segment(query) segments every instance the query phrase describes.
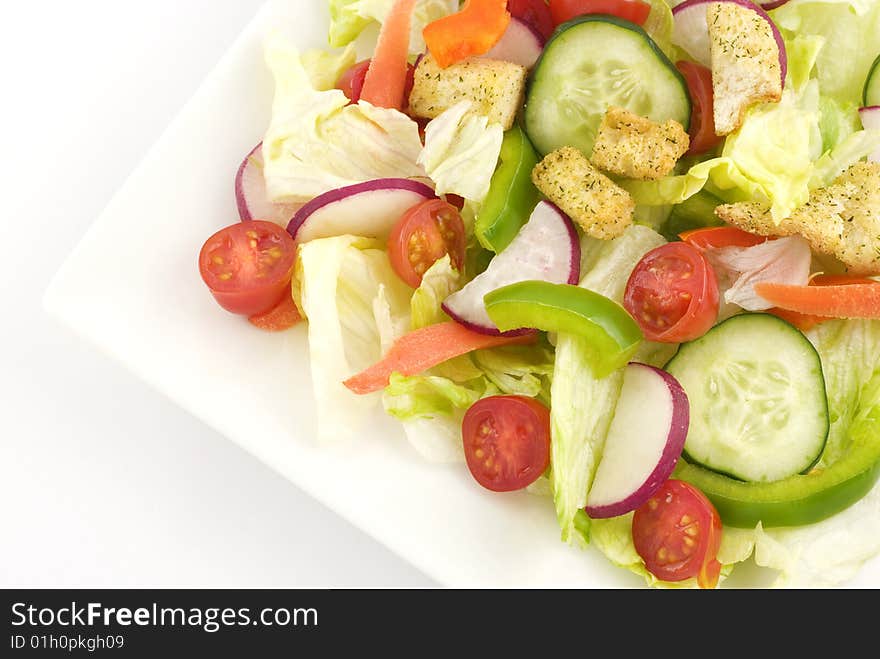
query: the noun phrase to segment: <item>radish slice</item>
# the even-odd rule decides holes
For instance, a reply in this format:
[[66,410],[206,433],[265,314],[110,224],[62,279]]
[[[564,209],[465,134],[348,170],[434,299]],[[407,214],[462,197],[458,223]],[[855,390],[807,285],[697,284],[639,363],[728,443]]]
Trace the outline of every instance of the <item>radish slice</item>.
[[[860,108],[859,113],[863,126],[867,130],[876,131],[880,131],[880,105]],[[868,162],[880,162],[880,148],[868,157]]]
[[790,0],[773,0],[768,2],[759,2],[760,6],[767,11],[772,10],[787,4]]
[[535,65],[543,50],[545,42],[541,34],[528,24],[514,17],[511,20],[507,29],[502,37],[496,45],[482,57],[490,59],[508,61],[530,69]]
[[603,454],[587,499],[586,512],[591,518],[604,518],[615,517],[633,511],[649,499],[670,476],[683,450],[689,427],[689,403],[686,393],[674,377],[662,370],[641,363],[631,363],[625,368],[623,385],[614,417],[609,428]]
[[713,2],[729,2],[754,11],[769,24],[778,48],[782,81],[784,88],[787,71],[787,57],[783,38],[777,27],[765,10],[748,0],[687,0],[673,8],[674,23],[672,37],[672,43],[681,48],[696,61],[711,69],[710,41],[707,20],[707,5]]
[[435,198],[434,190],[425,184],[411,179],[378,179],[329,191],[315,198],[300,209],[289,223],[287,230],[297,242],[302,243],[316,239],[349,234],[358,236],[386,239],[394,225],[407,210],[427,200]]
[[[483,299],[487,293],[507,285],[528,280],[539,280],[554,283],[578,284],[580,271],[580,244],[577,233],[571,221],[560,209],[550,202],[542,201],[535,209],[529,219],[506,249],[494,257],[486,270],[475,278],[459,291],[447,297],[442,306],[444,311],[452,318],[472,331],[493,335],[502,334],[488,316]],[[509,337],[532,330],[524,329],[503,333]]]
[[262,154],[262,143],[260,143],[245,157],[238,170],[235,180],[235,193],[237,205],[241,221],[264,220],[271,221],[283,226],[287,224],[301,205],[297,204],[275,204],[268,197],[263,171],[264,165]]

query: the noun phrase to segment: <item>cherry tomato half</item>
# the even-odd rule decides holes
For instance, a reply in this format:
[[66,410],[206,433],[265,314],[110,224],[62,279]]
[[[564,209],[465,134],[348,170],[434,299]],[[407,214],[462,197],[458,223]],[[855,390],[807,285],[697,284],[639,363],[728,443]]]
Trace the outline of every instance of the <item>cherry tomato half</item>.
[[679,480],[669,479],[649,500],[635,511],[632,522],[632,536],[636,551],[645,562],[646,569],[658,579],[674,582],[696,577],[700,588],[713,588],[717,585],[721,565],[716,559],[722,536],[722,523],[718,512],[701,491],[689,484]]
[[696,339],[706,333],[716,323],[719,307],[719,290],[714,271],[705,257],[697,248],[682,242],[674,242],[659,247],[647,253],[636,266],[628,281],[624,298],[624,306],[640,326],[648,340],[675,343]]
[[219,304],[230,312],[249,316],[264,313],[275,307],[289,288],[295,261],[295,243],[285,229],[272,222],[257,220],[237,223],[217,232],[206,241],[199,254],[199,268],[201,276]]
[[545,0],[508,0],[508,10],[512,16],[520,20],[528,25],[542,35],[545,40],[550,38],[553,32],[555,25],[548,6]]
[[689,129],[690,145],[687,154],[692,155],[705,153],[713,148],[722,141],[722,137],[718,136],[715,131],[714,118],[714,97],[711,69],[696,63],[687,61],[679,61],[675,65],[685,78],[692,103],[692,110]]
[[519,490],[529,485],[542,475],[548,466],[550,459],[550,413],[548,408],[536,400],[522,396],[491,396],[478,401],[469,408],[465,415],[462,426],[463,446],[469,470],[480,485],[492,491],[501,492]]
[[554,22],[557,26],[578,16],[586,14],[604,14],[616,16],[640,25],[644,25],[651,11],[651,6],[647,3],[640,0],[550,0],[549,7]]
[[[336,84],[336,88],[342,90],[352,103],[357,103],[360,98],[366,77],[371,61],[369,59],[357,63],[344,72]],[[414,84],[415,67],[409,63],[404,93],[404,98],[408,100]]]
[[436,261],[449,254],[452,266],[461,271],[465,255],[465,229],[461,216],[455,207],[441,199],[433,199],[421,203],[405,213],[393,228],[388,241],[388,254],[393,269],[404,282],[414,288],[419,287],[423,275]]
[[735,227],[723,226],[721,227],[711,227],[686,231],[680,234],[680,238],[685,242],[699,249],[718,248],[734,246],[739,247],[751,247],[766,242],[768,238],[752,234]]

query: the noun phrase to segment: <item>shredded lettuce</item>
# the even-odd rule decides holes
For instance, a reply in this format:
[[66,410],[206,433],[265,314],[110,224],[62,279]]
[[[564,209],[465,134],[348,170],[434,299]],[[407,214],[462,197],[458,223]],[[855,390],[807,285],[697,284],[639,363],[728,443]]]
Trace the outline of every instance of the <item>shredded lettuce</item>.
[[816,70],[822,94],[832,98],[843,106],[860,106],[862,91],[870,66],[880,50],[880,4],[873,0],[792,0],[769,13],[786,35],[815,36],[822,37],[825,44],[818,56]]
[[[339,47],[347,45],[356,39],[367,26],[374,22],[382,23],[387,17],[395,0],[329,0],[330,12],[330,24],[329,41],[332,46]],[[428,23],[459,10],[458,0],[418,0],[414,10],[410,40],[410,53],[415,54],[422,53],[426,48],[422,33]]]
[[[586,534],[589,524],[577,524],[588,493],[622,386],[622,370],[602,379],[593,378],[589,365],[590,346],[583,337],[561,333],[557,338],[552,387],[551,430],[551,478],[557,515],[563,541],[570,542],[577,538],[585,542],[589,540]],[[617,301],[622,301],[626,283],[634,267],[645,253],[666,242],[658,233],[644,226],[634,225],[622,236],[610,242],[587,238],[582,242],[582,262],[586,267],[580,285]]]
[[471,112],[472,104],[468,101],[462,101],[444,112],[429,123],[425,131],[425,146],[418,160],[435,184],[437,194],[454,193],[473,203],[481,203],[488,193],[492,176],[496,168],[503,139],[503,129],[499,124],[489,123],[487,117]]
[[357,436],[367,414],[376,406],[377,396],[357,396],[344,387],[343,381],[381,358],[383,347],[408,325],[410,289],[403,284],[391,268],[386,254],[376,242],[352,236],[342,236],[311,241],[300,246],[297,260],[294,295],[308,320],[310,361],[318,422],[319,440],[339,440]]
[[304,52],[301,58],[302,66],[306,71],[313,89],[320,91],[327,91],[335,88],[336,83],[345,71],[356,63],[356,55],[354,46],[350,45],[343,50],[336,52],[329,52],[318,49],[312,49]]
[[633,196],[637,204],[659,206],[682,203],[706,187],[726,202],[761,201],[769,203],[774,220],[781,221],[808,200],[812,189],[830,184],[838,174],[876,149],[878,134],[857,129],[856,105],[844,97],[828,95],[819,80],[810,77],[829,46],[829,40],[821,35],[797,34],[786,41],[789,58],[787,85],[780,102],[759,105],[749,110],[740,129],[726,139],[720,156],[696,164],[683,174],[667,177],[658,181],[625,181],[621,183]]
[[436,261],[424,274],[420,286],[414,293],[411,300],[411,329],[418,329],[444,321],[448,319],[441,307],[443,301],[454,292],[460,289],[463,282],[460,273],[452,267],[449,254]]
[[286,203],[305,202],[327,191],[372,179],[394,177],[425,177],[425,172],[416,162],[422,147],[417,123],[399,111],[375,107],[365,102],[352,106],[341,90],[318,91],[314,88],[296,48],[282,37],[273,34],[266,43],[266,61],[275,78],[276,89],[271,122],[263,142],[264,171],[268,194],[273,201]]

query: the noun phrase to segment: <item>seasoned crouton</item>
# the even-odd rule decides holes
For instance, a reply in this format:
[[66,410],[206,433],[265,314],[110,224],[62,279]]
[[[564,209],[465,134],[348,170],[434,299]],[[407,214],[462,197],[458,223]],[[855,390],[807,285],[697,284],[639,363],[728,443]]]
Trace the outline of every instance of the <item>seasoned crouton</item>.
[[658,180],[671,172],[679,158],[689,149],[689,135],[677,121],[670,119],[661,124],[618,107],[610,107],[601,122],[590,160],[598,168],[617,175],[633,179]]
[[414,116],[432,119],[463,100],[470,100],[474,105],[474,111],[488,117],[490,122],[501,124],[505,131],[510,129],[523,102],[527,72],[525,68],[514,63],[482,58],[471,58],[442,69],[429,53],[421,61],[415,71],[414,85],[409,100],[409,110]]
[[740,127],[747,111],[752,105],[763,102],[775,102],[781,99],[782,83],[779,47],[768,22],[752,10],[732,2],[715,2],[708,4],[707,19],[709,28],[711,63],[713,81],[715,130],[718,135],[728,135]]
[[846,265],[849,272],[862,275],[880,275],[880,163],[860,162],[850,167],[828,187],[814,191],[809,201],[778,225],[774,223],[766,205],[755,203],[740,203],[718,206],[715,214],[722,220],[758,235],[802,235],[817,252],[832,255]]
[[619,236],[632,224],[635,204],[630,195],[592,166],[585,156],[577,148],[563,147],[549,154],[533,168],[532,179],[537,188],[549,199],[581,226],[585,233],[598,239],[611,239]]

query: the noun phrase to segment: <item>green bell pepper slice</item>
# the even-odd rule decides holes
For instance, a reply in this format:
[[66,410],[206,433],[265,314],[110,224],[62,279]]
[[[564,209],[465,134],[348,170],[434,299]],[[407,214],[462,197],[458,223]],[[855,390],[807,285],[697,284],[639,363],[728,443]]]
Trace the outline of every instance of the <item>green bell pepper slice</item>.
[[484,299],[488,315],[502,332],[527,327],[553,332],[576,334],[588,339],[592,347],[589,363],[596,378],[601,379],[628,363],[643,339],[641,329],[624,308],[609,298],[584,288],[567,284],[555,284],[543,281],[523,281],[500,288],[487,294]]
[[816,523],[845,509],[866,495],[872,488],[880,476],[880,422],[875,421],[871,432],[863,432],[847,453],[824,470],[816,470],[768,483],[740,481],[711,471],[680,459],[673,476],[696,486],[712,501],[725,525],[742,528],[754,528],[760,520],[764,528],[798,526]]
[[506,248],[526,222],[540,199],[540,194],[531,181],[531,172],[539,161],[539,157],[522,129],[516,125],[505,133],[500,152],[500,163],[492,177],[488,194],[482,205],[475,222],[475,234],[480,243],[486,248],[497,253]]

